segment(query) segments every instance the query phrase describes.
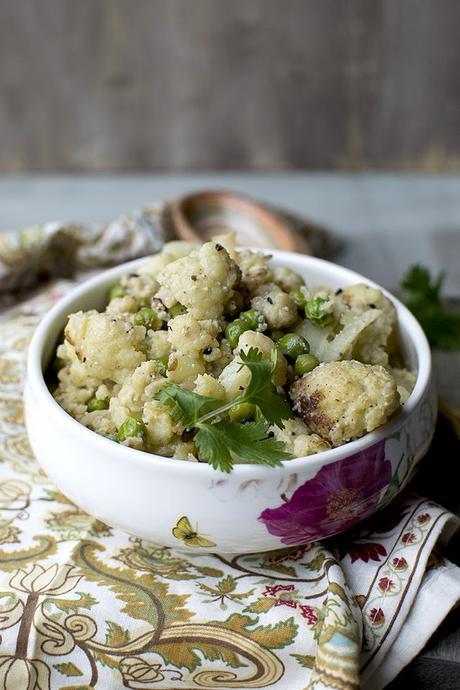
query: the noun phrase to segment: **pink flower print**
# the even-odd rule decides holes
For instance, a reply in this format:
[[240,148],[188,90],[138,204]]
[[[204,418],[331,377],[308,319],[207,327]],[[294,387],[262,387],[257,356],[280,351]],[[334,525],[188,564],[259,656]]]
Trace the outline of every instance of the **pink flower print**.
[[318,617],[316,613],[315,608],[309,605],[298,605],[301,612],[302,617],[306,619],[308,624],[312,625],[318,622]]
[[419,524],[423,524],[430,520],[431,516],[429,513],[425,513],[420,515],[417,517],[417,520]]
[[393,581],[387,577],[383,577],[379,580],[378,585],[379,589],[383,592],[390,592],[394,587],[395,586]]
[[287,606],[292,608],[296,608],[297,607],[297,603],[296,602],[292,600],[282,599],[277,599],[275,604],[275,608],[282,605]]
[[416,535],[412,532],[408,532],[404,534],[401,539],[402,543],[406,544],[410,544],[414,542],[416,538]]
[[371,542],[359,543],[351,544],[348,549],[348,554],[350,555],[352,564],[357,560],[361,560],[367,563],[370,560],[380,562],[383,557],[387,556],[387,552],[385,548],[382,544]]
[[374,608],[370,611],[369,616],[370,622],[375,626],[377,627],[383,625],[383,624],[385,620],[385,616],[383,610],[380,608]]
[[298,488],[289,500],[274,508],[267,508],[258,516],[270,533],[279,537],[284,544],[295,544],[312,541],[327,534],[333,534],[350,527],[369,515],[376,509],[381,492],[391,481],[391,463],[385,459],[385,443],[382,441],[365,450],[333,463],[323,466],[316,475]]
[[262,593],[263,596],[270,596],[274,597],[278,593],[288,591],[286,592],[292,591],[296,588],[293,584],[285,585],[278,584],[278,585],[267,586]]
[[396,570],[404,570],[408,568],[408,564],[405,558],[403,557],[394,557],[392,561],[393,568]]

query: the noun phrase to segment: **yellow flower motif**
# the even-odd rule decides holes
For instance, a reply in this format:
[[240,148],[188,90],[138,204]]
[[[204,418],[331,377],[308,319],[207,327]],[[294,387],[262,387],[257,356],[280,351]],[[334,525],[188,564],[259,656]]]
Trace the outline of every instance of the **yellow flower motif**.
[[30,660],[0,655],[0,687],[4,690],[50,690],[50,671],[47,665],[43,662],[39,660]]
[[182,675],[179,671],[162,668],[160,664],[154,664],[150,663],[146,660],[139,657],[126,657],[121,661],[119,669],[122,675],[125,687],[134,689],[144,684],[155,682],[159,682],[165,679],[165,673],[172,674],[171,680],[182,680]]
[[0,482],[0,510],[23,510],[28,506],[31,489],[29,484],[21,480],[13,478]]
[[60,596],[72,590],[78,583],[82,575],[71,574],[76,568],[72,565],[66,565],[60,566],[56,563],[46,569],[42,566],[37,564],[25,570],[19,569],[10,580],[10,586],[20,591],[30,594],[37,594],[51,596]]

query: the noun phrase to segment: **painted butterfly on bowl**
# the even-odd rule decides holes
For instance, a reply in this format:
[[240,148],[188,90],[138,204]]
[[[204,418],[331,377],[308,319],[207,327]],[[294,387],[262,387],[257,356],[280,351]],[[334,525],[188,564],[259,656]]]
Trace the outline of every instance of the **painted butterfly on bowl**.
[[172,529],[172,533],[175,538],[180,540],[188,546],[193,547],[203,547],[203,548],[216,546],[216,544],[198,533],[198,524],[194,530],[189,520],[186,516],[181,516],[177,522],[176,526]]

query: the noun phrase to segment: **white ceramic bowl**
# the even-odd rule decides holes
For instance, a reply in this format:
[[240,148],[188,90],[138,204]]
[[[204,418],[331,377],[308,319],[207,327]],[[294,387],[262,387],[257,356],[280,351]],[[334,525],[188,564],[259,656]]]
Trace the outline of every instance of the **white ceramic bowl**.
[[[436,399],[431,379],[431,361],[429,345],[419,324],[407,309],[392,296],[398,314],[402,344],[408,365],[418,372],[415,388],[400,413],[384,426],[360,439],[313,456],[294,459],[277,468],[246,464],[236,465],[230,475],[213,470],[209,465],[164,458],[120,445],[85,428],[59,406],[48,390],[43,373],[54,353],[57,339],[66,322],[67,315],[80,309],[103,308],[108,290],[125,272],[133,272],[145,260],[137,260],[105,272],[79,286],[52,309],[38,326],[31,343],[28,358],[28,377],[25,394],[26,421],[31,445],[40,463],[62,492],[84,509],[103,521],[135,535],[163,545],[198,550],[243,553],[277,549],[286,545],[296,545],[335,534],[364,519],[389,502],[409,479],[416,464],[428,449],[434,430],[436,414]],[[360,282],[375,286],[372,282],[356,273],[320,259],[273,250],[273,264],[287,266],[298,272],[312,285],[327,285],[334,289]]]

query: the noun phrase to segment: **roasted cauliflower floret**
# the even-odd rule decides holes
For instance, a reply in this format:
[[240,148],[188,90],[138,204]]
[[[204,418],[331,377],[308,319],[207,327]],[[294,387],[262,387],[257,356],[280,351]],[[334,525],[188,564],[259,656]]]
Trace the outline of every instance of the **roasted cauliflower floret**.
[[100,313],[93,310],[86,312],[79,312],[70,315],[68,323],[65,329],[65,360],[69,362],[70,374],[74,383],[78,385],[88,385],[89,381],[97,381],[101,382],[106,379],[121,383],[146,357],[144,350],[145,327],[132,325],[131,321],[108,313]]
[[147,361],[139,365],[130,377],[127,377],[120,388],[117,395],[113,396],[110,401],[110,413],[118,429],[128,417],[139,417],[142,413],[146,402],[150,401],[163,386],[166,380],[159,373],[154,361]]
[[276,438],[284,444],[284,449],[294,457],[301,457],[311,455],[331,448],[330,444],[317,434],[311,433],[307,426],[298,418],[283,420],[283,430],[274,424],[269,430]]
[[246,250],[238,253],[236,259],[242,273],[242,281],[250,292],[252,292],[265,283],[269,282],[272,278],[272,271],[269,265],[270,256]]
[[274,283],[267,283],[256,290],[251,301],[251,306],[260,312],[265,316],[268,326],[272,329],[283,329],[292,325],[296,322],[298,314],[296,305],[290,296]]
[[293,409],[311,430],[330,442],[334,446],[338,446],[350,440],[358,438],[384,424],[400,405],[400,399],[395,380],[392,375],[381,366],[364,364],[356,361],[341,361],[321,364],[311,372],[305,375],[291,386],[290,394],[294,404]]
[[279,286],[283,291],[289,292],[298,288],[304,285],[304,280],[301,276],[291,269],[287,267],[277,267],[273,269],[272,282]]
[[219,318],[223,313],[225,304],[232,295],[232,289],[240,279],[240,270],[223,246],[214,242],[207,242],[198,251],[194,251],[190,254],[169,264],[161,270],[157,277],[160,287],[156,295],[168,308],[177,302],[187,307],[190,316],[196,319]]
[[406,369],[394,369],[389,369],[390,372],[395,379],[400,396],[401,404],[404,404],[408,399],[415,385],[416,379],[416,375]]
[[391,301],[385,297],[381,290],[362,284],[356,284],[342,290],[337,297],[337,307],[340,312],[340,320],[345,325],[349,323],[351,319],[360,315],[369,310],[378,310],[378,317],[367,327],[362,332],[353,346],[353,357],[365,363],[374,364],[388,365],[389,356],[395,345],[397,317],[396,310]]

